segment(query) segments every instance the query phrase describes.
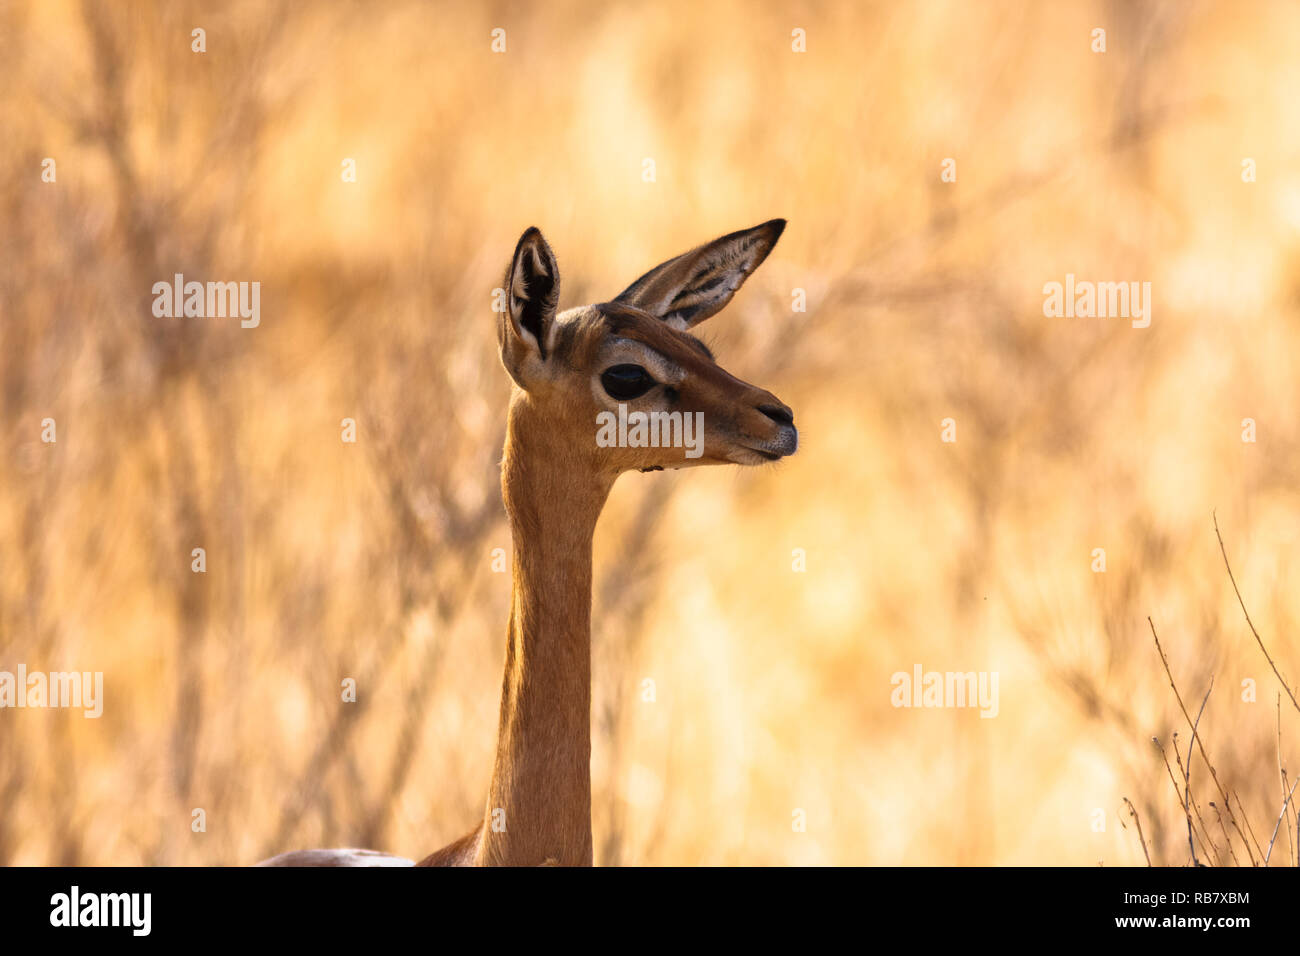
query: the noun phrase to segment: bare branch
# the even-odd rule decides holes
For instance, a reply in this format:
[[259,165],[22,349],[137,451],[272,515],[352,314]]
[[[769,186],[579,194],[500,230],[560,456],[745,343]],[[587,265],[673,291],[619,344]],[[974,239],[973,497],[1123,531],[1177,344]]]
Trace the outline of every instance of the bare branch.
[[1147,861],[1148,866],[1152,866],[1152,862],[1142,830],[1140,820],[1136,810],[1129,798],[1126,795],[1123,799],[1128,808],[1137,828],[1140,843]]
[[[1228,795],[1217,778],[1217,773],[1205,750],[1203,741],[1196,737],[1195,742],[1218,790],[1223,799],[1229,820],[1242,840],[1252,864],[1255,865],[1255,860],[1245,836],[1236,822],[1231,806]],[[1177,701],[1187,723],[1194,728],[1194,724],[1187,710],[1173,678],[1172,673],[1150,616],[1148,616],[1148,622],[1163,666]]]
[[1252,622],[1241,595],[1229,563],[1225,545],[1217,523],[1217,513],[1212,513],[1215,530],[1228,574],[1247,623],[1256,641],[1273,671],[1295,707],[1300,713],[1300,702],[1283,676],[1269,653]]
[[1285,816],[1297,783],[1300,783],[1300,776],[1293,783],[1284,803],[1276,824],[1265,855],[1264,860],[1265,865],[1268,864],[1271,853],[1278,831]]

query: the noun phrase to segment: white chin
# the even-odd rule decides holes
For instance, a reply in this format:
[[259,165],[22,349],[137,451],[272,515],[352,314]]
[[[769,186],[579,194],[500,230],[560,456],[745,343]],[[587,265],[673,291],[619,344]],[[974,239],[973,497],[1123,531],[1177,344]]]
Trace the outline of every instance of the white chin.
[[767,464],[777,460],[779,456],[772,457],[756,450],[744,447],[733,449],[729,454],[729,460],[736,464],[748,466]]

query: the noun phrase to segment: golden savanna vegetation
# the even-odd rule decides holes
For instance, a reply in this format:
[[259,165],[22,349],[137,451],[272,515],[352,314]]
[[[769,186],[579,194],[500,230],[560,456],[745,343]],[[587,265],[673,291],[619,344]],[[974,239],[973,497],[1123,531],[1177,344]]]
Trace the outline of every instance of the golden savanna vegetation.
[[[480,816],[492,761],[510,584],[492,554],[509,547],[498,470],[509,387],[497,353],[492,297],[523,229],[541,227],[562,268],[562,307],[609,299],[650,266],[710,238],[778,216],[790,220],[780,244],[726,310],[700,328],[725,367],[794,407],[800,454],[774,467],[625,475],[616,486],[596,536],[592,776],[597,864],[1146,864],[1297,862],[1296,814],[1278,815],[1300,768],[1300,716],[1245,621],[1213,524],[1261,641],[1292,688],[1300,677],[1300,368],[1299,10],[1293,4],[945,2],[156,3],[7,0],[0,16],[0,669],[103,671],[103,716],[53,709],[0,709],[0,863],[243,864],[290,848],[357,845],[418,857],[463,834]],[[186,279],[260,282],[260,320],[155,317],[153,284]],[[1044,316],[1045,284],[1078,281],[1151,283],[1151,320]],[[923,671],[998,673],[998,710],[894,707],[892,675]]]

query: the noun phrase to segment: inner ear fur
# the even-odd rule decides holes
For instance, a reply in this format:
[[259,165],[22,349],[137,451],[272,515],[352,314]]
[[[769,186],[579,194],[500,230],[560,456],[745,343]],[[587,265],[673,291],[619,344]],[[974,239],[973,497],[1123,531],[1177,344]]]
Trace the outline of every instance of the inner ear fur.
[[785,229],[785,219],[773,219],[760,225],[723,236],[667,261],[646,272],[613,301],[630,305],[656,316],[679,328],[690,328],[715,314],[725,306],[744,282],[766,258]]

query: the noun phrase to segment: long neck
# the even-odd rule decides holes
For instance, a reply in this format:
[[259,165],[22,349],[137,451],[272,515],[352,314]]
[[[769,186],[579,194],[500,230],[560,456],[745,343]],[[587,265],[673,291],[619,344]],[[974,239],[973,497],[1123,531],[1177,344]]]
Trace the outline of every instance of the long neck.
[[590,625],[592,538],[610,483],[599,477],[534,420],[525,396],[512,403],[503,462],[503,494],[514,538],[513,589],[507,640],[497,752],[477,857],[480,864],[533,865],[550,862],[566,865],[590,865],[593,861],[590,806]]

